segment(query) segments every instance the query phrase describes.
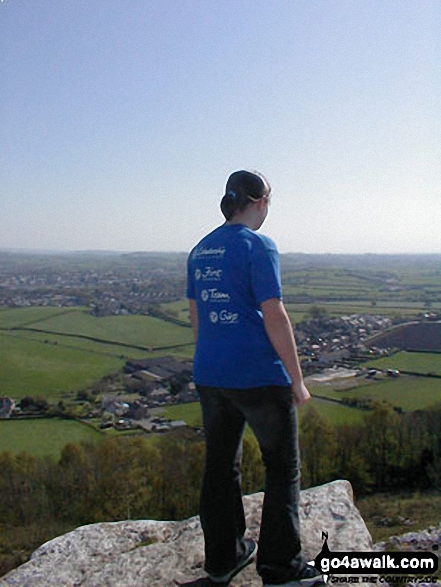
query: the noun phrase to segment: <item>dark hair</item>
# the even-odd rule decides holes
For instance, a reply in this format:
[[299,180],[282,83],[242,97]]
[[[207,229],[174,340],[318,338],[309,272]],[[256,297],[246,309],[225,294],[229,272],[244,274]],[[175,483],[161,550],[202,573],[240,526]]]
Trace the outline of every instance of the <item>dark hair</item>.
[[265,196],[269,196],[271,191],[271,187],[264,176],[256,172],[252,172],[241,170],[231,174],[227,181],[225,193],[221,201],[221,210],[226,220],[230,220],[236,213],[245,209],[247,205],[254,200],[258,200]]

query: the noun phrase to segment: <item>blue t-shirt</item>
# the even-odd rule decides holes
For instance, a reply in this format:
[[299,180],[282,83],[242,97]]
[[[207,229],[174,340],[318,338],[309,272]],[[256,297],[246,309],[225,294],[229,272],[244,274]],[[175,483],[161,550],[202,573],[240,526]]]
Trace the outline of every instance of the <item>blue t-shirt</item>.
[[280,277],[279,256],[276,246],[270,238],[260,235],[241,224],[226,224],[219,227],[202,239],[191,252],[188,259],[187,290],[188,298],[196,300],[198,315],[198,338],[194,360],[194,381],[200,385],[229,388],[247,388],[271,385],[290,385],[290,379],[265,330],[260,304],[269,299],[282,297]]

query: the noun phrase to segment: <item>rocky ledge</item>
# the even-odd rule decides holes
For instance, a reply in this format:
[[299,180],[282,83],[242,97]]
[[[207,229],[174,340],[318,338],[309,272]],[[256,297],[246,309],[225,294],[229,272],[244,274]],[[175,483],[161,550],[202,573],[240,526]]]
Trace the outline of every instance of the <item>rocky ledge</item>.
[[[198,584],[197,579],[204,576],[203,567],[203,538],[198,516],[182,521],[160,521],[144,520],[94,524],[82,527],[48,542],[35,551],[29,561],[0,579],[0,587],[173,587],[180,585]],[[339,551],[364,551],[373,549],[371,537],[362,518],[354,504],[351,484],[346,481],[340,480],[301,492],[300,512],[302,527],[302,542],[306,560],[313,560],[321,550],[323,543],[322,532],[327,532],[329,549]],[[257,540],[259,529],[263,493],[258,493],[244,497],[249,536]],[[231,583],[232,587],[261,587],[261,583],[253,564],[249,566]]]
[[417,551],[434,552],[441,559],[441,523],[437,526],[432,526],[424,530],[409,532],[399,536],[394,535],[387,540],[378,543],[374,545],[374,550],[385,551]]

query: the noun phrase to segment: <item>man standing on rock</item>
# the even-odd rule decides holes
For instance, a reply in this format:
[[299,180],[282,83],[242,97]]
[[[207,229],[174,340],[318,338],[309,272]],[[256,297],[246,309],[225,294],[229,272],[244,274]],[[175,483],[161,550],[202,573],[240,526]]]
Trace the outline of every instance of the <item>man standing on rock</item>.
[[304,562],[301,552],[298,506],[299,502],[299,459],[297,425],[297,408],[309,400],[310,395],[304,384],[292,328],[282,300],[278,250],[270,238],[257,234],[267,215],[271,194],[269,183],[262,175],[239,170],[229,177],[221,206],[226,222],[202,239],[189,255],[187,292],[196,343],[194,378],[201,400],[206,442],[206,462],[200,502],[200,515],[205,541],[205,569],[212,584],[227,585],[237,573],[254,560],[257,547],[253,540],[244,538],[246,527],[242,501],[240,467],[244,428],[247,421],[258,440],[266,470],[266,481],[256,567],[265,587],[278,585],[311,587],[324,582],[317,570]]

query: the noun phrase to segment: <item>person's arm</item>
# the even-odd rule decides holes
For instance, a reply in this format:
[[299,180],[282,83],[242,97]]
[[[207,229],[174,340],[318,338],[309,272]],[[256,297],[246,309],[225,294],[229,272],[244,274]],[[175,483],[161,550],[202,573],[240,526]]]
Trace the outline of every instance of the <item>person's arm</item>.
[[299,406],[307,402],[310,398],[309,392],[304,384],[302,373],[292,326],[282,300],[278,298],[271,298],[261,303],[261,307],[266,331],[275,350],[279,356],[292,381],[292,390],[295,403]]
[[195,342],[197,341],[198,335],[198,323],[197,304],[195,299],[189,299],[189,307],[190,319],[193,330]]

